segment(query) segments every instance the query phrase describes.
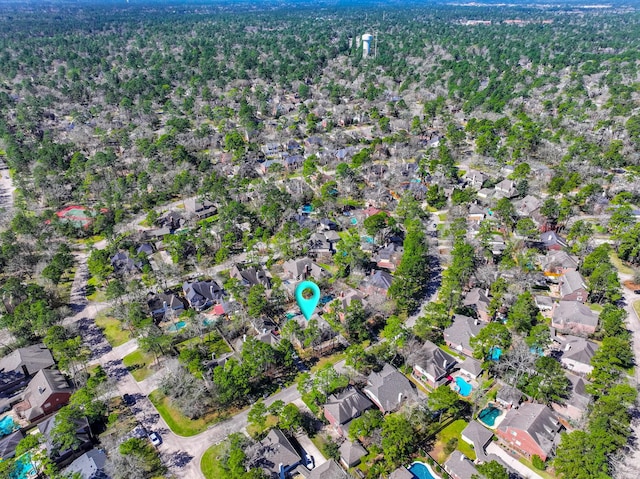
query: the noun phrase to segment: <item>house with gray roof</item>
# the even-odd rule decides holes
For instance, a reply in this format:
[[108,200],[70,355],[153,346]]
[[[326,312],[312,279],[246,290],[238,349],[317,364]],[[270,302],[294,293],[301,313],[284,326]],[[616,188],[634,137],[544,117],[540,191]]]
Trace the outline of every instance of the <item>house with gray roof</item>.
[[271,281],[264,269],[253,266],[248,266],[240,264],[236,264],[231,269],[229,273],[231,278],[236,278],[242,285],[249,287],[260,284],[264,286],[267,290],[271,288]]
[[586,392],[586,386],[590,383],[582,377],[569,372],[565,372],[566,377],[568,378],[571,384],[571,395],[563,404],[555,403],[550,404],[554,411],[571,421],[579,422],[587,411],[592,400],[592,396]]
[[46,369],[42,369],[35,375],[29,383],[23,394],[23,400],[14,406],[14,410],[18,415],[32,423],[36,422],[40,419],[51,414],[67,404],[73,391],[64,375],[59,370]]
[[455,315],[453,322],[449,327],[444,330],[444,339],[447,346],[468,356],[472,356],[473,350],[470,344],[470,340],[478,334],[487,324],[479,320],[463,315]]
[[25,436],[22,430],[18,430],[0,439],[0,457],[4,460],[15,457],[15,451],[17,446],[25,437]]
[[592,311],[589,307],[582,303],[577,301],[559,301],[553,309],[551,326],[560,331],[586,336],[595,333],[598,325],[598,315]]
[[307,479],[348,479],[349,477],[345,470],[334,460],[330,458],[330,460],[312,469]]
[[503,406],[507,408],[518,407],[524,395],[520,390],[514,387],[507,385],[503,385],[498,391],[496,397],[496,401]]
[[495,192],[495,196],[501,198],[511,198],[516,196],[517,194],[516,184],[514,180],[505,179],[500,182],[496,184],[494,188]]
[[469,186],[479,189],[481,188],[484,182],[488,179],[488,175],[476,170],[470,169],[466,171],[462,178],[465,183]]
[[76,459],[63,471],[67,475],[78,474],[81,479],[109,479],[110,476],[105,472],[105,466],[107,457],[104,451],[100,449],[92,449],[87,452]]
[[63,449],[54,441],[53,431],[56,423],[56,416],[54,415],[38,424],[38,429],[45,439],[45,447],[50,458],[60,467],[65,466],[88,450],[92,448],[92,439],[91,430],[87,419],[83,417],[72,420],[75,428],[75,434],[78,441],[77,445],[73,448]]
[[294,281],[302,281],[311,278],[319,280],[328,276],[330,274],[324,269],[308,257],[293,259],[284,262],[283,267],[284,278]]
[[456,358],[447,353],[430,341],[426,341],[424,345],[415,356],[413,367],[413,376],[417,379],[431,387],[437,387],[447,382],[449,374],[456,364]]
[[475,310],[477,317],[483,321],[488,322],[492,319],[489,314],[489,308],[490,300],[487,294],[487,292],[480,288],[472,288],[465,296],[462,304]]
[[393,242],[389,242],[386,246],[378,250],[372,258],[379,268],[384,268],[393,271],[399,266],[403,253],[403,247]]
[[479,361],[471,357],[467,357],[463,362],[459,364],[459,371],[473,379],[477,379],[481,374],[483,370],[482,363]]
[[410,472],[409,472],[407,468],[403,466],[402,466],[392,472],[388,477],[388,479],[415,479],[415,476]]
[[393,282],[393,276],[385,270],[372,270],[370,275],[366,277],[360,285],[360,289],[364,292],[370,295],[379,295],[386,296]]
[[178,296],[172,293],[158,293],[148,295],[147,303],[150,313],[155,320],[160,320],[164,318],[167,313],[172,312],[177,315],[185,310],[185,306]]
[[472,445],[479,459],[483,459],[486,458],[485,448],[491,441],[494,433],[479,423],[478,421],[472,420],[462,432],[461,437],[464,441]]
[[578,271],[568,271],[559,278],[559,291],[561,300],[566,301],[576,301],[584,303],[588,298],[588,289],[585,281]]
[[592,372],[591,360],[599,347],[597,344],[584,338],[568,335],[562,336],[558,335],[553,338],[558,345],[562,353],[560,361],[565,368],[580,374],[588,374]]
[[197,311],[202,311],[222,301],[224,297],[225,293],[221,286],[216,281],[211,280],[207,281],[197,281],[191,282],[185,281],[182,286],[185,297],[191,307]]
[[264,470],[269,477],[275,479],[280,479],[285,478],[287,473],[297,467],[302,462],[302,458],[296,449],[280,429],[272,429],[264,439],[257,444],[257,453],[253,456],[258,458],[252,465],[252,467],[258,467]]
[[528,458],[537,455],[543,460],[547,459],[559,439],[559,433],[562,426],[551,409],[544,405],[535,403],[524,403],[517,409],[510,409],[496,429],[496,433],[505,445]]
[[367,380],[367,385],[364,389],[364,392],[383,413],[391,412],[397,410],[403,402],[408,399],[415,399],[416,395],[412,385],[405,375],[389,364],[385,363],[383,369],[378,372],[371,372]]
[[533,216],[533,213],[540,209],[543,205],[543,201],[532,195],[528,195],[516,202],[514,204],[516,212],[519,216],[524,216],[529,217]]
[[367,455],[367,450],[357,440],[352,442],[347,440],[345,440],[342,444],[339,449],[340,455],[340,461],[344,467],[349,468],[354,467],[360,463],[362,458]]
[[51,352],[42,344],[37,344],[16,349],[4,357],[0,359],[0,394],[8,394],[26,385],[33,376],[42,369],[46,369],[55,365]]
[[214,215],[217,213],[217,208],[214,203],[208,200],[200,200],[196,198],[187,198],[184,202],[185,210],[190,213],[194,215],[199,219],[204,219]]
[[549,251],[544,259],[542,267],[545,273],[553,275],[562,275],[571,271],[577,271],[579,264],[578,259],[564,251]]
[[479,476],[479,473],[473,462],[461,452],[456,449],[450,456],[448,460],[445,462],[444,467],[445,471],[450,475],[452,479],[469,479],[475,475]]
[[351,420],[360,416],[367,410],[374,406],[370,400],[357,389],[352,386],[339,393],[329,396],[327,403],[324,406],[324,416],[340,435],[346,435]]
[[565,240],[558,235],[555,231],[548,231],[541,234],[541,246],[547,250],[555,250],[559,251],[568,246]]

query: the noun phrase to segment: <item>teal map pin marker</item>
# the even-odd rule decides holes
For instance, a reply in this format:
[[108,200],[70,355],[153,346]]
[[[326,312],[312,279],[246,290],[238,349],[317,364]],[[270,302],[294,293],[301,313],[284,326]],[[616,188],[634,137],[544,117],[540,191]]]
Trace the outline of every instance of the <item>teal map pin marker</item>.
[[[295,296],[297,303],[306,319],[309,320],[315,309],[320,299],[320,289],[313,281],[303,281],[296,286]],[[308,298],[308,299],[303,296],[303,291],[308,289],[312,290],[312,297]]]

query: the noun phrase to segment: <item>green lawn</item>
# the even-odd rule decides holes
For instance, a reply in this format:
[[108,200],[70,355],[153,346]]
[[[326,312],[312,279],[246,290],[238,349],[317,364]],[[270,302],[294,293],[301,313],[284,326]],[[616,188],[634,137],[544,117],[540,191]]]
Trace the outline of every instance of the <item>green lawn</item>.
[[59,296],[62,302],[69,303],[70,301],[71,290],[75,276],[76,269],[75,267],[65,272],[57,286]]
[[143,381],[157,371],[151,368],[151,364],[155,361],[155,357],[150,353],[146,353],[140,350],[137,350],[125,356],[124,356],[122,360],[124,364],[138,382]]
[[633,306],[634,310],[640,319],[640,300],[636,300],[635,302],[634,300]]
[[87,283],[87,299],[91,301],[101,302],[106,301],[106,297],[104,291],[101,290],[101,285],[95,277],[91,277]]
[[317,372],[328,364],[333,365],[342,360],[346,358],[346,353],[337,353],[332,355],[325,357],[320,358],[318,362],[311,368],[311,373],[313,374]]
[[609,256],[612,263],[618,270],[620,273],[625,274],[634,274],[634,270],[631,268],[627,266],[620,260],[615,251],[611,250]]
[[96,318],[95,323],[103,332],[107,340],[112,347],[116,347],[130,340],[130,332],[122,329],[122,325],[120,321],[114,318],[110,317],[104,313],[100,313]]
[[213,446],[206,450],[206,451],[202,457],[200,465],[203,475],[208,479],[218,479],[224,477],[228,473],[220,466],[219,458],[224,452],[225,446],[224,442]]
[[519,461],[519,462],[523,464],[536,473],[545,479],[555,479],[555,476],[545,471],[542,471],[534,467],[531,462],[520,456]]
[[475,452],[472,446],[465,442],[461,437],[462,432],[468,424],[465,420],[459,419],[450,424],[437,434],[437,440],[432,455],[441,465],[446,461],[447,455],[444,450],[444,447],[449,440],[457,437],[458,441],[456,449],[463,453],[472,460],[475,460],[476,456]]
[[238,412],[237,410],[219,411],[212,412],[201,418],[193,420],[186,417],[175,407],[171,404],[171,400],[162,394],[158,389],[149,394],[149,398],[172,431],[178,435],[186,437],[193,436],[199,434],[205,430],[211,425],[224,419],[230,414],[234,414]]
[[195,337],[182,342],[176,345],[176,348],[180,351],[187,348],[199,347],[206,348],[207,352],[207,356],[211,357],[211,353],[215,353],[217,357],[223,354],[231,352],[230,348],[224,340],[216,333],[212,333],[210,334],[205,334],[204,340],[199,337]]

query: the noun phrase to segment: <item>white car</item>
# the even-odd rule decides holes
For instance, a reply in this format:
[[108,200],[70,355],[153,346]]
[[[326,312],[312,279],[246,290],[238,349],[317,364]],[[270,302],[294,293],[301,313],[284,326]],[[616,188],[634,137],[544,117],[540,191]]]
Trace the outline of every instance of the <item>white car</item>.
[[157,432],[151,432],[148,436],[152,444],[157,447],[162,443],[162,440],[160,436]]

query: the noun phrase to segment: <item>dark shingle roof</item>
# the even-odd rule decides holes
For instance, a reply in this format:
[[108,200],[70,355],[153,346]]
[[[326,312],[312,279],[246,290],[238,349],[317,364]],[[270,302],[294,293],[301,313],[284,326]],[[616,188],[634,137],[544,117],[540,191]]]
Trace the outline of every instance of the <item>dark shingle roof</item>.
[[499,430],[506,431],[510,428],[526,431],[539,446],[544,451],[548,454],[553,447],[558,432],[561,426],[551,410],[545,405],[533,403],[524,403],[517,409],[512,409],[508,411],[504,419],[498,427]]
[[0,360],[0,372],[18,371],[22,372],[23,368],[26,368],[27,374],[32,375],[43,369],[49,368],[55,364],[51,352],[42,344],[38,344],[17,349],[1,359]]
[[372,402],[355,388],[348,388],[342,392],[329,397],[325,407],[329,412],[340,424],[344,424],[354,418],[357,417],[365,411],[373,406]]
[[459,345],[464,349],[471,350],[470,339],[476,336],[487,324],[467,316],[461,315],[455,315],[453,323],[449,327],[444,330],[444,339],[454,345],[454,347]]
[[364,390],[366,394],[379,403],[382,408],[385,412],[392,411],[399,407],[403,399],[415,397],[413,389],[409,380],[402,374],[390,365],[385,363],[383,369],[379,372],[372,372],[368,378],[368,385]]
[[331,459],[313,469],[307,479],[346,479],[349,477],[346,473],[335,460]]

